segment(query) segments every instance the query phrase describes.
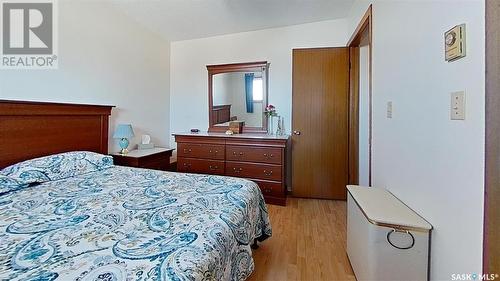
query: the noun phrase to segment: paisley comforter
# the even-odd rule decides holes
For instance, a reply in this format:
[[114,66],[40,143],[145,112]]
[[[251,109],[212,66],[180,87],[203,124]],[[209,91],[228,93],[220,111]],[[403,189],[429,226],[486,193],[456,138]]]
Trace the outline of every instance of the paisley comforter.
[[176,173],[113,166],[109,168],[64,179],[51,181],[0,195],[0,279],[6,280],[244,280],[251,274],[254,265],[250,246],[254,239],[263,240],[271,235],[271,228],[262,195],[257,185],[247,180],[225,177]]

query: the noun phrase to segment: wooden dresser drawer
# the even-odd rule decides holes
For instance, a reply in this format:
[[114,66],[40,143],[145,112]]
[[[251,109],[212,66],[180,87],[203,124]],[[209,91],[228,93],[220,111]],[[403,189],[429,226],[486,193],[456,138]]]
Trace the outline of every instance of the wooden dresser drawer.
[[286,162],[289,140],[289,136],[268,136],[264,134],[244,134],[227,135],[223,133],[209,133],[199,132],[197,133],[188,133],[174,134],[177,145],[177,171],[181,172],[222,175],[249,179],[256,182],[259,186],[266,202],[270,204],[286,205]]
[[235,161],[256,162],[274,164],[282,164],[282,149],[280,148],[268,147],[248,146],[226,145],[226,160],[231,161]]
[[210,160],[200,159],[194,159],[190,158],[178,157],[177,168],[178,171],[181,172],[194,173],[207,174],[224,175],[225,169],[225,162],[223,161]]
[[237,177],[268,180],[281,181],[282,179],[282,166],[263,164],[250,163],[236,162],[231,162],[227,161],[226,164],[226,170],[225,168],[226,175]]
[[205,159],[224,160],[225,156],[225,146],[223,145],[212,144],[190,143],[179,143],[178,146],[178,153],[177,151],[179,157],[200,158]]
[[282,183],[281,182],[261,181],[257,180],[253,180],[254,182],[258,184],[264,196],[280,197],[284,197],[285,195],[285,190]]

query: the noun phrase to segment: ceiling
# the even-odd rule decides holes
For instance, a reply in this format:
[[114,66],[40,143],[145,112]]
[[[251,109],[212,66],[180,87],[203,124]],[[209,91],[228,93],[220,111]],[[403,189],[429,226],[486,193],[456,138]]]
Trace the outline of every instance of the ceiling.
[[112,3],[139,23],[163,36],[168,40],[173,41],[200,38],[233,33],[263,29],[347,17],[354,0],[136,0],[130,1],[116,0]]

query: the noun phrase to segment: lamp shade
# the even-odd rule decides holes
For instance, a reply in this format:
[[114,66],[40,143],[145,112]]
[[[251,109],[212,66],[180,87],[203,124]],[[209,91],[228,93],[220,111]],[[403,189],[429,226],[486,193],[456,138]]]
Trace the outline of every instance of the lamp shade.
[[134,133],[131,124],[119,124],[116,129],[114,133],[113,138],[117,139],[122,138],[130,138],[134,136]]

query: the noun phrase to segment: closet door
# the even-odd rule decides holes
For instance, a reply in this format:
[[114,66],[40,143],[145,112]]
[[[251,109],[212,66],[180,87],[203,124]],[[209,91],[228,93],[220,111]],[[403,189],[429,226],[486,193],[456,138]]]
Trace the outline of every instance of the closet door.
[[317,48],[315,49],[293,49],[293,100],[292,127],[293,131],[292,140],[292,194],[298,197],[346,200],[346,185],[348,181],[348,100],[349,78],[349,48]]

